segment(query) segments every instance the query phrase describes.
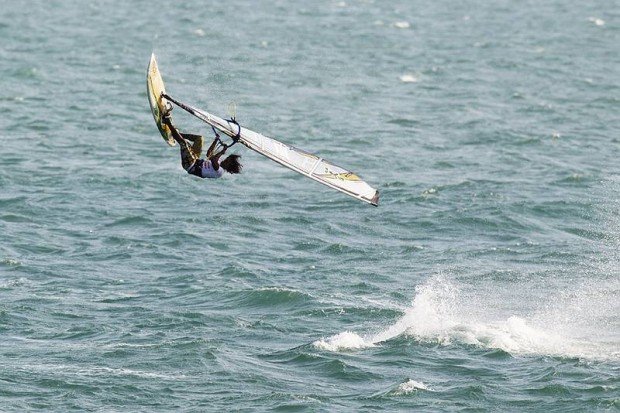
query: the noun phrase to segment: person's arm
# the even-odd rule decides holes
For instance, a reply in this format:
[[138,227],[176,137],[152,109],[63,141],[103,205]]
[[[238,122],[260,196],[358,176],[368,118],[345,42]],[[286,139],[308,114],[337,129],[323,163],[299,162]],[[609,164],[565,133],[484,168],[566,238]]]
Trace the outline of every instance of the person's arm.
[[171,120],[169,116],[164,116],[162,119],[162,123],[169,127],[169,128],[174,139],[181,145],[185,142],[182,137],[181,135],[176,128],[172,125]]
[[225,153],[229,146],[223,145],[223,148],[218,152],[210,158],[211,163],[213,167],[216,172],[219,168],[219,158]]
[[219,140],[219,137],[216,137],[211,144],[207,151],[207,159],[211,159],[216,148],[217,144]]

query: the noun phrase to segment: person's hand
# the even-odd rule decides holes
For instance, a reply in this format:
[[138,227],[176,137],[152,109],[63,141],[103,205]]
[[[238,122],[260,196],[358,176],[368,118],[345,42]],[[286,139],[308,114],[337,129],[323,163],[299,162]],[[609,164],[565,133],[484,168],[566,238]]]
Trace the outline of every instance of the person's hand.
[[221,140],[219,135],[217,135],[215,139],[216,140],[218,145],[221,147],[225,148],[228,146]]

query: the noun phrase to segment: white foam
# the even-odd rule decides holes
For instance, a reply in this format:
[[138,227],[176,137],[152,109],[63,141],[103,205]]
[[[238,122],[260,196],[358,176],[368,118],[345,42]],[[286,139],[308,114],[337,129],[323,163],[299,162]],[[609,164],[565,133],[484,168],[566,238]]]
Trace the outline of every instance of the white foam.
[[406,21],[399,21],[393,23],[393,26],[400,29],[405,29],[410,28],[410,23]]
[[366,348],[375,346],[373,343],[366,340],[354,332],[346,331],[330,337],[326,339],[322,339],[314,342],[313,345],[317,348],[323,350],[335,352],[346,350],[354,350]]
[[420,390],[424,390],[428,391],[430,389],[422,382],[420,382],[410,379],[407,382],[401,383],[398,387],[394,392],[395,395],[405,395]]
[[137,370],[122,368],[94,367],[93,368],[77,370],[78,374],[91,375],[106,375],[129,376],[134,376],[143,378],[156,379],[178,380],[186,377],[183,375],[178,375],[155,373]]
[[[598,324],[595,328],[587,325],[615,312],[619,308],[612,295],[608,294],[608,285],[605,292],[588,291],[578,286],[574,287],[583,291],[564,300],[555,298],[555,305],[546,305],[535,313],[503,316],[497,314],[490,299],[480,290],[481,296],[475,299],[462,296],[460,289],[456,283],[442,276],[436,276],[417,288],[412,305],[403,316],[386,329],[365,339],[353,332],[344,332],[325,340],[313,343],[319,348],[331,351],[352,350],[370,347],[403,335],[412,337],[419,341],[448,345],[459,343],[493,349],[499,349],[514,355],[545,355],[594,359],[620,359],[620,350],[615,343],[617,338],[612,332],[610,337],[603,337]],[[606,293],[609,297],[600,297]],[[591,308],[584,312],[584,307]]]
[[605,25],[605,21],[602,19],[593,17],[589,17],[589,19],[588,20],[593,23],[597,26],[603,26]]
[[206,36],[205,35],[205,34],[204,30],[200,29],[196,29],[195,31],[194,29],[194,34],[200,37]]
[[73,374],[83,376],[108,376],[112,375],[117,376],[132,376],[151,379],[158,379],[177,380],[185,378],[185,375],[178,375],[157,373],[123,368],[113,368],[100,366],[82,367],[75,365],[68,365],[39,364],[35,365],[21,365],[20,368],[25,370],[37,372],[51,372],[56,373],[60,371],[67,374]]
[[492,349],[499,349],[512,354],[534,354],[557,355],[577,355],[571,349],[572,344],[568,343],[565,338],[532,326],[524,318],[513,316],[504,321],[496,323],[474,323],[467,325],[463,325],[461,329],[456,329],[446,332],[454,341]]
[[9,279],[0,281],[0,289],[8,289],[22,286],[32,284],[29,280],[23,277],[19,277],[21,278],[13,279]]
[[17,266],[21,265],[20,261],[17,260],[12,258],[4,258],[0,263],[5,264],[9,266]]
[[419,79],[415,76],[412,74],[404,74],[399,77],[400,81],[404,83],[414,83],[419,81]]

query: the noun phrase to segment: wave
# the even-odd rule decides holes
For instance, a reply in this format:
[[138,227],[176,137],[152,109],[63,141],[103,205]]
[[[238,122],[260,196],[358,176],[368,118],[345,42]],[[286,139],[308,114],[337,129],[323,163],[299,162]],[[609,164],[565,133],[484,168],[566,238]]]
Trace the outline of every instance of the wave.
[[390,399],[395,397],[412,396],[421,391],[433,392],[433,389],[429,388],[424,382],[411,379],[407,379],[406,381],[402,382],[397,385],[392,385],[388,388],[380,391],[372,395],[369,399],[380,400],[385,400]]
[[399,78],[400,81],[404,83],[415,83],[419,82],[419,77],[415,75],[410,73],[408,73],[401,75]]
[[462,295],[461,290],[456,283],[441,275],[436,276],[417,288],[411,307],[405,310],[405,314],[393,324],[376,334],[362,335],[348,331],[313,342],[317,349],[335,352],[357,350],[373,347],[401,336],[413,338],[417,341],[442,345],[469,345],[503,351],[512,355],[539,355],[591,359],[620,360],[620,354],[613,337],[603,337],[586,326],[593,323],[600,330],[600,320],[605,320],[605,315],[613,317],[616,306],[613,294],[606,293],[598,294],[590,289],[576,288],[581,292],[575,295],[565,295],[565,299],[555,299],[555,305],[544,305],[542,310],[526,315],[494,316],[491,304],[487,307],[478,299],[473,300]]
[[588,20],[589,21],[597,26],[603,26],[605,25],[605,21],[603,19],[594,17],[589,17]]
[[316,348],[323,350],[335,352],[346,350],[356,350],[370,347],[374,347],[374,343],[364,338],[353,332],[346,331],[328,338],[315,341],[313,344]]
[[147,226],[153,223],[151,219],[143,215],[131,215],[118,218],[111,222],[104,224],[105,227],[124,227],[143,226]]
[[294,289],[279,287],[266,287],[255,289],[234,291],[229,293],[227,301],[237,306],[242,306],[250,308],[255,308],[266,307],[270,308],[277,307],[288,308],[298,310],[313,301],[314,299],[311,295]]
[[18,260],[13,258],[7,257],[6,258],[2,258],[0,261],[0,265],[12,267],[17,267],[22,265],[21,261]]
[[410,23],[406,21],[397,21],[393,23],[393,27],[401,29],[406,29],[410,28]]
[[398,386],[392,393],[395,395],[406,395],[415,392],[419,390],[424,390],[428,391],[430,390],[427,385],[422,382],[415,381],[415,380],[410,379],[408,380],[398,385]]
[[182,374],[170,374],[130,369],[128,368],[115,368],[99,366],[88,366],[56,364],[38,364],[34,365],[30,364],[28,365],[21,365],[15,369],[18,370],[41,374],[40,373],[57,375],[62,374],[67,375],[90,376],[100,376],[104,377],[115,376],[128,376],[145,379],[161,379],[174,381],[187,377]]

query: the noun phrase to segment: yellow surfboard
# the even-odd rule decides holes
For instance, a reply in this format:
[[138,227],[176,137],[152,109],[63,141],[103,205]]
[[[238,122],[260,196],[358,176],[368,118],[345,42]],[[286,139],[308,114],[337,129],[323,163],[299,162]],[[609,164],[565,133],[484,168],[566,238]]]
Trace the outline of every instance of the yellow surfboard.
[[161,95],[165,93],[164,83],[158,68],[155,55],[152,53],[147,73],[147,93],[152,113],[158,128],[164,140],[171,146],[175,146],[175,141],[168,126],[162,123],[162,114],[167,106],[171,104]]

